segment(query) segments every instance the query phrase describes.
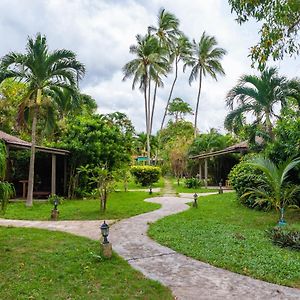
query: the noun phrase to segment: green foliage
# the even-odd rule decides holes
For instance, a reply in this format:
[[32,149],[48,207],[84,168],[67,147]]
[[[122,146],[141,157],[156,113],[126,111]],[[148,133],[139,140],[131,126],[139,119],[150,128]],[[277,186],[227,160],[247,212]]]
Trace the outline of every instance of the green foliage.
[[181,138],[189,139],[193,139],[193,135],[194,129],[192,123],[187,121],[181,120],[183,121],[174,122],[170,121],[165,129],[161,130],[159,134],[160,136],[161,143],[165,149],[167,144],[171,145],[172,143],[178,139],[183,139]]
[[[267,157],[271,158],[274,162],[278,164],[284,161],[291,157],[300,157],[300,119],[295,111],[289,111],[283,115],[282,115],[281,119],[277,121],[276,126],[274,129],[275,136],[275,140],[268,144],[264,152]],[[298,183],[300,183],[300,177],[295,174],[296,179],[298,176]]]
[[88,184],[95,186],[94,193],[95,191],[94,195],[100,197],[101,205],[101,211],[105,213],[108,195],[113,191],[113,186],[115,178],[115,177],[112,171],[108,169],[104,164],[104,166],[98,165],[97,166],[91,165],[86,165],[78,168],[79,173],[84,175],[88,180]]
[[224,135],[218,132],[216,129],[212,128],[208,133],[204,133],[197,135],[189,149],[189,155],[196,155],[200,154],[204,152],[212,152],[224,149],[225,148],[234,144],[236,141],[230,134]]
[[256,203],[256,196],[252,194],[248,194],[242,198],[242,196],[252,188],[265,185],[266,178],[262,171],[246,163],[250,158],[251,160],[251,156],[244,156],[240,163],[234,166],[231,171],[229,175],[230,185],[235,189],[238,198],[240,202],[249,207],[264,207]]
[[0,130],[1,130],[7,133],[13,133],[19,132],[19,128],[17,128],[17,123],[16,121],[18,113],[18,108],[20,104],[25,96],[27,92],[27,85],[23,83],[15,81],[11,79],[5,79],[0,85]]
[[5,181],[4,181],[6,173],[7,154],[5,145],[0,139],[0,212],[5,212],[5,211],[9,198],[13,196],[15,192],[13,185]]
[[159,167],[151,166],[132,166],[130,169],[131,174],[135,177],[136,182],[140,183],[143,186],[152,186],[152,184],[158,181],[160,177],[161,171]]
[[187,114],[192,114],[192,110],[191,106],[180,98],[174,98],[170,104],[169,103],[168,114],[174,116],[175,118],[175,122],[178,122],[179,120],[183,120],[183,117]]
[[291,170],[300,164],[300,158],[292,160],[288,160],[282,163],[277,166],[269,159],[265,158],[262,156],[257,156],[249,161],[247,164],[253,167],[262,171],[265,177],[264,184],[260,186],[253,186],[250,191],[245,193],[243,196],[254,195],[258,198],[254,201],[259,204],[265,204],[269,206],[278,210],[282,211],[282,218],[283,216],[283,212],[287,205],[295,204],[297,195],[299,195],[300,190],[300,186],[292,185],[288,182],[290,173]]
[[229,91],[226,97],[226,105],[231,110],[226,117],[224,124],[225,128],[238,134],[247,123],[246,120],[246,115],[250,113],[255,117],[251,125],[261,125],[266,133],[272,138],[272,131],[273,125],[271,120],[278,117],[274,111],[274,107],[279,104],[284,107],[288,96],[290,92],[288,81],[286,77],[278,75],[278,70],[273,67],[272,68],[268,68],[261,72],[260,76],[252,75],[243,75],[239,80],[238,84]]
[[185,186],[190,189],[200,188],[202,186],[202,182],[197,178],[187,178],[189,179],[185,179]]
[[156,281],[146,279],[144,275],[134,269],[124,260],[114,253],[111,259],[106,259],[100,255],[99,246],[99,241],[97,241],[65,233],[31,228],[6,228],[0,227],[0,263],[1,267],[0,280],[1,284],[0,299],[83,299],[87,300],[104,299],[162,299],[169,300],[173,299],[171,291]]
[[[78,174],[77,170],[80,166],[91,165],[95,166],[100,165],[105,166],[109,172],[117,169],[130,161],[130,156],[132,148],[132,144],[127,133],[123,133],[118,125],[115,125],[103,115],[83,115],[68,120],[65,130],[56,146],[69,150],[71,152],[70,159],[71,168],[69,190],[69,197],[74,197],[74,192],[77,188],[77,192],[85,191],[84,194],[91,191],[92,186],[89,186],[88,176]],[[79,186],[76,185],[79,178]]]
[[296,250],[300,251],[300,231],[296,230],[291,230],[284,228],[278,227],[274,227],[274,228],[268,231],[268,233],[270,237],[274,244],[279,246],[281,247],[285,247]]
[[[221,195],[213,195],[205,197],[200,197],[198,203],[199,209],[190,209],[179,214],[169,216],[159,220],[150,226],[148,234],[161,244],[183,254],[203,262],[234,272],[266,281],[296,287],[300,286],[300,252],[287,249],[279,248],[272,243],[267,235],[266,230],[274,226],[277,212],[273,211],[266,212],[249,209],[236,202],[234,193],[225,193]],[[289,209],[285,219],[300,231],[299,210]]]
[[300,25],[300,0],[268,1],[260,1],[246,0],[242,1],[238,0],[228,0],[233,10],[237,15],[237,21],[240,25],[252,18],[262,25],[259,31],[260,36],[260,40],[257,45],[254,45],[250,50],[253,63],[257,63],[260,69],[264,68],[269,57],[271,57],[275,60],[282,59],[286,55],[298,55],[300,50],[300,45],[297,38]]

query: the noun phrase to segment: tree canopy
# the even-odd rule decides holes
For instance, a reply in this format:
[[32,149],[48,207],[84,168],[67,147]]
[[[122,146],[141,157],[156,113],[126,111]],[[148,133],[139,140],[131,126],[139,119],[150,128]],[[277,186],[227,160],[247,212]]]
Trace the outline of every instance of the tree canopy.
[[261,23],[261,27],[259,32],[260,36],[260,41],[249,50],[254,64],[256,62],[259,68],[263,69],[266,65],[267,60],[271,57],[275,60],[281,59],[286,55],[299,55],[300,51],[300,45],[298,37],[300,26],[300,0],[260,1],[247,0],[243,1],[239,0],[228,0],[233,10],[237,15],[237,22],[240,24],[247,22],[251,18]]

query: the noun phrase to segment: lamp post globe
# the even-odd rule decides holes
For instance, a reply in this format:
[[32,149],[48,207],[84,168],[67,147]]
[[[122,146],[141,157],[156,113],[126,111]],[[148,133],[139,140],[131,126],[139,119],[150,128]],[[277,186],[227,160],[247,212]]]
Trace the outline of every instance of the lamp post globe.
[[108,244],[109,242],[107,238],[109,234],[109,228],[108,224],[106,224],[105,220],[102,225],[100,227],[101,233],[104,239],[103,242],[103,244]]
[[194,201],[193,206],[197,208],[198,206],[197,200],[198,196],[196,192],[193,196],[194,197]]

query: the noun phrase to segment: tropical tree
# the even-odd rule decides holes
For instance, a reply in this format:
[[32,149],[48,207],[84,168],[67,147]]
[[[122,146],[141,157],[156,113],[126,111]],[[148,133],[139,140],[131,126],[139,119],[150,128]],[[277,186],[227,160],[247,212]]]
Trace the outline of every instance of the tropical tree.
[[164,124],[165,120],[169,107],[170,102],[173,92],[178,76],[178,65],[180,61],[186,62],[187,58],[191,55],[191,44],[186,36],[185,36],[181,33],[177,39],[176,38],[173,44],[172,43],[171,61],[173,61],[175,71],[174,74],[174,79],[172,84],[170,90],[162,121],[160,130],[161,129],[162,131]]
[[240,24],[242,24],[253,18],[261,27],[259,31],[260,36],[260,40],[257,44],[250,48],[250,52],[253,63],[257,62],[258,66],[261,70],[265,68],[268,58],[271,57],[275,60],[280,60],[286,55],[295,56],[299,55],[300,47],[298,36],[300,25],[300,0],[260,1],[246,0],[242,1],[238,0],[228,0],[233,10],[237,15],[236,21]]
[[[263,71],[260,76],[252,75],[245,75],[241,77],[237,85],[229,91],[226,97],[226,102],[227,106],[231,111],[227,116],[224,124],[226,129],[231,130],[238,124],[241,126],[246,123],[246,114],[251,112],[254,116],[254,124],[262,124],[270,136],[272,136],[272,129],[273,127],[272,118],[279,118],[274,109],[276,104],[285,105],[288,96],[291,92],[287,78],[283,76],[278,76],[278,72],[276,68],[268,68]],[[236,107],[233,106],[237,103]]]
[[280,224],[284,223],[284,210],[286,206],[294,202],[296,197],[300,190],[300,187],[296,185],[292,185],[288,183],[289,172],[294,168],[300,163],[300,158],[283,162],[277,166],[269,159],[260,156],[255,158],[250,162],[248,164],[260,170],[264,173],[266,179],[264,185],[257,187],[251,189],[242,196],[247,196],[253,194],[257,196],[256,203],[261,204],[265,203],[281,212]]
[[165,56],[165,51],[163,47],[161,47],[157,37],[147,34],[146,36],[136,35],[137,45],[130,46],[130,53],[134,54],[136,58],[126,64],[123,68],[124,76],[123,80],[133,77],[132,89],[134,89],[137,83],[139,85],[139,89],[144,93],[145,119],[146,123],[147,145],[147,150],[149,165],[150,163],[150,137],[152,129],[153,114],[155,106],[155,96],[151,102],[151,82],[153,81],[160,86],[163,84],[161,76],[167,74],[169,66],[168,61]]
[[188,103],[177,97],[173,99],[169,106],[168,113],[170,115],[174,116],[175,118],[175,122],[178,122],[179,120],[183,120],[183,116],[184,116],[187,114],[192,114],[192,109]]
[[217,75],[226,75],[220,61],[226,53],[227,53],[225,49],[217,47],[217,39],[213,36],[209,36],[204,31],[198,44],[195,40],[193,40],[192,49],[192,55],[188,59],[184,66],[184,71],[187,66],[192,67],[189,79],[189,84],[198,79],[199,83],[196,106],[195,112],[194,131],[194,135],[196,138],[197,130],[197,122],[199,105],[202,83],[203,76],[210,75],[213,79],[217,80]]
[[[85,192],[89,193],[92,187],[88,176],[84,178],[80,176],[90,171],[84,172],[81,168],[81,174],[78,173],[78,168],[89,165],[89,170],[95,167],[104,167],[110,173],[121,168],[130,162],[131,150],[127,143],[127,137],[123,134],[121,126],[111,123],[105,115],[95,115],[79,115],[69,119],[62,135],[59,141],[55,146],[61,148],[69,150],[71,153],[69,158],[70,172],[68,196],[71,198],[74,196],[84,196]],[[96,175],[92,177],[98,177]]]
[[32,111],[31,142],[31,152],[29,172],[28,185],[27,206],[32,206],[33,189],[34,181],[35,150],[36,142],[36,131],[37,121],[39,113],[39,109],[44,101],[53,101],[49,96],[50,92],[55,92],[55,88],[59,87],[65,89],[72,90],[76,87],[77,81],[85,74],[85,67],[76,59],[76,55],[71,51],[63,49],[49,52],[46,37],[38,33],[34,39],[29,36],[26,48],[26,54],[12,52],[6,55],[1,59],[0,70],[1,78],[12,78],[18,81],[24,82],[28,84],[28,92],[21,108],[30,107]]
[[[163,50],[162,55],[164,55],[166,59],[166,71],[170,71],[169,67],[170,67],[174,59],[174,51],[175,45],[178,40],[180,34],[179,27],[179,21],[177,17],[173,14],[169,12],[162,8],[159,12],[158,17],[158,22],[157,27],[153,26],[149,26],[148,29],[149,33],[156,35],[159,41],[159,45]],[[157,90],[158,86],[164,86],[160,82],[156,80],[155,83],[153,95],[153,106],[151,118],[151,125],[153,122],[154,108],[156,100]]]
[[17,117],[18,113],[18,107],[22,101],[27,92],[27,88],[25,84],[20,82],[17,82],[11,79],[8,79],[3,81],[0,85],[0,129],[8,133],[15,134],[18,130],[16,122]]
[[[153,26],[149,26],[148,29],[150,33],[154,34],[158,37],[160,45],[166,49],[168,53],[168,59],[170,65],[174,64],[175,69],[175,73],[173,82],[171,86],[162,122],[161,130],[163,127],[168,110],[169,103],[171,99],[175,84],[177,80],[178,76],[178,65],[179,61],[183,59],[190,54],[190,44],[187,37],[180,32],[179,27],[180,23],[177,17],[173,14],[169,12],[164,9],[160,9],[158,16],[158,22],[157,27]],[[158,85],[156,82],[154,90],[154,96],[156,96],[156,92]]]

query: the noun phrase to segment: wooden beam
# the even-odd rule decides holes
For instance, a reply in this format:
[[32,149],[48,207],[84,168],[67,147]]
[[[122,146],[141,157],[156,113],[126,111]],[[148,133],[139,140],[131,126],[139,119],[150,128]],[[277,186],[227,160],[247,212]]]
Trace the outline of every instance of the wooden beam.
[[208,184],[207,186],[208,176],[208,169],[207,158],[205,158],[205,166],[204,167],[205,171],[204,169],[205,175],[205,188],[207,188]]
[[51,195],[57,194],[56,193],[56,155],[54,154],[52,154],[52,160],[51,177]]
[[66,196],[67,192],[67,158],[66,156],[63,158],[64,162],[64,186],[63,193],[64,191],[64,196]]
[[202,180],[202,164],[200,160],[199,161],[199,179]]

